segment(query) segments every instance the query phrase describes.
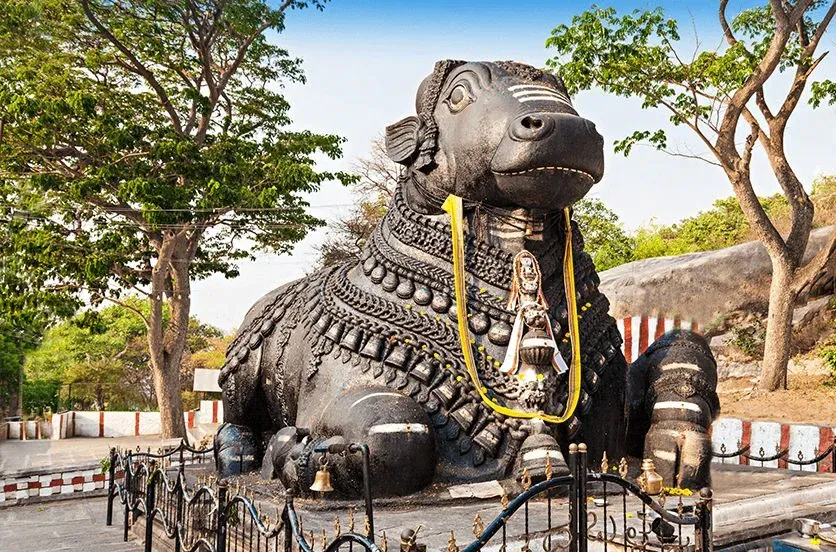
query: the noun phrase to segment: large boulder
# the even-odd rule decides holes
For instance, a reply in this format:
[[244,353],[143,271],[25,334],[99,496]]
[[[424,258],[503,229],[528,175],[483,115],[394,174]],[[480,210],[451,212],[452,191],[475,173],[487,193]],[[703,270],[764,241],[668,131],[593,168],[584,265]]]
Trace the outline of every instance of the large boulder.
[[[663,314],[670,318],[678,316],[685,320],[695,320],[704,326],[733,313],[748,312],[765,312],[768,301],[769,285],[772,269],[768,254],[761,242],[750,242],[720,250],[641,260],[625,264],[600,273],[600,289],[610,300],[610,314],[617,319],[631,316]],[[806,262],[821,250],[836,227],[832,225],[812,231],[804,258]],[[832,293],[833,277],[836,272],[836,262],[832,262],[828,275],[813,286],[812,294]]]

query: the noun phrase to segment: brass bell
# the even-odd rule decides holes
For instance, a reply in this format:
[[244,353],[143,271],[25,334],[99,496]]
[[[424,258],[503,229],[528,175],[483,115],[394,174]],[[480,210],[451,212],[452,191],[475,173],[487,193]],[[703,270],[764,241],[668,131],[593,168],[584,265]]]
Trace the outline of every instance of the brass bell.
[[320,458],[320,467],[316,473],[314,482],[310,488],[311,491],[324,493],[331,492],[335,489],[331,486],[331,476],[327,466],[327,460],[323,454]]
[[641,468],[642,472],[638,479],[641,489],[646,493],[653,496],[658,495],[663,491],[663,477],[655,471],[655,465],[652,459],[647,458],[642,461]]

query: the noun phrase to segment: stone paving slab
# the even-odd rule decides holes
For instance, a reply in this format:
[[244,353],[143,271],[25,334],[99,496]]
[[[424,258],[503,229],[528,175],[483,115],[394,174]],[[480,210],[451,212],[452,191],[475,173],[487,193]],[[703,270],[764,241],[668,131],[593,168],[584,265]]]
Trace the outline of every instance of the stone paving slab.
[[117,447],[135,449],[138,445],[143,451],[150,447],[152,451],[164,446],[175,446],[180,443],[179,439],[162,439],[158,436],[141,436],[137,437],[89,438],[75,438],[56,440],[34,440],[28,441],[8,440],[0,441],[0,476],[12,476],[22,473],[62,470],[67,468],[96,466],[108,454],[111,447]]
[[129,542],[123,542],[121,526],[116,523],[111,527],[105,526],[106,498],[101,498],[68,500],[43,504],[32,504],[0,509],[0,548],[5,551],[24,552],[69,551],[122,552],[137,552],[143,549],[140,543],[129,533]]

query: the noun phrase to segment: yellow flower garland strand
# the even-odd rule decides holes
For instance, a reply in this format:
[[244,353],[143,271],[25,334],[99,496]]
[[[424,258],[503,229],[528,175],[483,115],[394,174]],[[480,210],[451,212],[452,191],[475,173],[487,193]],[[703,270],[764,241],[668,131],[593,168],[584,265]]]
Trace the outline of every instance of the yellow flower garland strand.
[[572,249],[572,233],[569,207],[565,208],[566,245],[564,259],[564,284],[569,314],[569,330],[572,349],[572,361],[569,371],[569,395],[566,407],[561,417],[540,412],[526,412],[505,407],[495,402],[486,395],[486,388],[482,385],[475,367],[469,331],[467,324],[467,311],[465,287],[462,198],[451,194],[447,198],[442,207],[450,216],[451,222],[454,285],[460,343],[467,371],[483,402],[496,412],[513,418],[539,419],[545,422],[556,424],[565,422],[573,415],[578,403],[581,386],[581,371],[579,333]]

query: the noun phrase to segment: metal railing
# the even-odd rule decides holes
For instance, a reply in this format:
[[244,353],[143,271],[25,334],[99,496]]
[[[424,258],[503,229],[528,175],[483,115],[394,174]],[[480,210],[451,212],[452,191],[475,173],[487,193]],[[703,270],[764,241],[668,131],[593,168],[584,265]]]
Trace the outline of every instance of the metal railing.
[[[205,462],[213,451],[193,449],[184,444],[159,454],[111,451],[107,523],[112,524],[113,506],[117,498],[124,507],[124,537],[127,541],[130,523],[144,516],[144,543],[146,552],[153,550],[155,537],[173,540],[174,551],[237,552],[243,551],[334,552],[340,551],[387,552],[388,545],[385,533],[380,534],[380,548],[375,542],[368,449],[363,445],[348,445],[339,449],[321,448],[321,454],[362,453],[365,467],[366,517],[362,533],[354,531],[353,509],[346,533],[340,530],[339,517],[334,520],[334,535],[329,539],[325,530],[305,532],[291,492],[284,495],[284,504],[272,520],[261,512],[251,493],[212,478],[203,478],[190,488],[184,469],[189,462]],[[546,552],[587,552],[589,542],[597,540],[602,548],[657,550],[669,552],[710,552],[712,548],[712,492],[706,488],[691,500],[680,496],[672,509],[665,504],[673,498],[649,492],[627,480],[627,467],[623,460],[612,474],[604,461],[599,471],[589,470],[586,445],[570,445],[567,474],[553,477],[550,455],[547,459],[544,481],[533,483],[525,471],[520,492],[512,501],[503,495],[500,513],[486,526],[478,513],[471,527],[475,540],[463,547],[460,552],[477,552],[496,543],[503,552],[517,542],[525,552],[541,547]],[[399,543],[401,552],[416,552],[422,548],[416,542],[419,527]],[[454,531],[450,531],[447,552],[459,552]],[[118,469],[125,473],[121,481],[116,477]]]
[[[609,472],[606,459],[598,472],[589,469],[586,446],[572,444],[568,458],[569,474],[552,478],[550,462],[546,466],[546,480],[532,485],[523,477],[523,492],[510,502],[504,499],[501,513],[484,529],[478,514],[473,524],[474,541],[465,547],[461,552],[476,552],[487,546],[498,533],[499,550],[506,551],[511,540],[522,543],[521,550],[531,552],[534,538],[545,552],[587,552],[589,542],[598,541],[605,552],[611,549],[657,549],[671,552],[712,551],[711,490],[703,489],[692,505],[685,505],[681,494],[673,511],[664,508],[667,498],[664,494],[653,496],[627,480],[626,462],[622,461],[618,475]],[[509,527],[516,516],[522,517],[516,524],[519,531],[511,537]],[[568,508],[554,508],[555,498],[566,500]],[[448,552],[458,552],[452,533]],[[538,513],[533,517],[530,510],[539,507]],[[593,494],[597,499],[590,507]]]
[[[278,551],[314,552],[314,535],[308,540],[303,534],[300,519],[294,507],[292,494],[286,494],[284,508],[277,512],[274,520],[259,510],[251,494],[247,497],[247,491],[210,478],[201,478],[191,487],[187,480],[185,470],[186,465],[213,462],[213,449],[198,450],[181,443],[178,447],[157,453],[111,449],[110,455],[107,512],[106,525],[112,525],[114,506],[118,500],[123,506],[123,539],[127,541],[131,524],[144,517],[144,550],[150,552],[154,549],[155,522],[159,521],[163,536],[173,541],[175,551],[235,552]],[[347,544],[352,549],[356,545],[368,552],[381,552],[370,536],[349,531],[334,538],[324,551],[332,552]],[[364,446],[356,450],[364,454],[364,464],[368,466],[368,449]],[[367,505],[371,505],[370,496]]]
[[829,461],[831,473],[836,473],[836,439],[825,450],[821,451],[816,450],[811,458],[806,458],[801,449],[796,453],[794,459],[789,448],[782,449],[780,445],[776,445],[775,454],[768,455],[763,447],[759,447],[757,455],[751,453],[751,445],[744,445],[738,441],[737,450],[729,451],[725,444],[721,444],[719,452],[712,450],[712,456],[719,459],[724,464],[728,459],[740,457],[745,458],[751,466],[753,461],[760,463],[760,467],[764,467],[764,462],[779,461],[786,462],[787,466],[804,466],[815,465],[818,471],[820,464]]

